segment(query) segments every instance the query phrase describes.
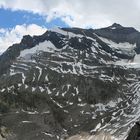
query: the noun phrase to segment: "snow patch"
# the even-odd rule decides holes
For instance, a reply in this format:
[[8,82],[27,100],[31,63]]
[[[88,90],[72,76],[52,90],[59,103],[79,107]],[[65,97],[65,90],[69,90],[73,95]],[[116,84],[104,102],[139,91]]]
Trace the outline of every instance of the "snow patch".
[[48,52],[60,51],[60,49],[58,49],[53,45],[54,44],[49,41],[43,41],[45,42],[38,44],[40,45],[37,45],[34,47],[30,49],[26,49],[20,52],[20,54],[19,58],[23,58],[29,60],[27,59],[31,59],[32,55],[35,54],[36,54],[41,51]]
[[140,68],[140,55],[138,54],[139,55],[135,55],[134,60],[123,59],[118,61],[115,63],[116,65],[125,66],[129,68]]
[[50,30],[50,31],[58,33],[64,35],[64,36],[68,36],[68,38],[77,37],[81,38],[85,36],[80,34],[75,34],[71,32],[65,31],[58,27],[55,28]]
[[136,49],[136,42],[135,44],[131,44],[127,42],[122,43],[118,43],[114,42],[111,40],[101,37],[98,36],[99,38],[109,46],[112,48],[124,50],[130,50],[130,51],[134,49],[135,47]]

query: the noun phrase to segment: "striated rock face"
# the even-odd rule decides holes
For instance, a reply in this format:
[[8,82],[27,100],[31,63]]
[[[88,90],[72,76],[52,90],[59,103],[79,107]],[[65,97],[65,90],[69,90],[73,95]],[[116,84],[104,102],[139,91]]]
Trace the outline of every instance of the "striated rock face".
[[[136,38],[139,39],[140,33],[133,28],[123,27],[117,24],[111,26],[106,28],[95,30],[91,29],[69,28],[59,28],[47,31],[46,33],[40,36],[24,36],[20,43],[12,46],[5,52],[0,57],[0,126],[5,126],[10,131],[11,137],[6,139],[13,140],[49,140],[66,139],[81,132],[86,132],[92,134],[99,131],[104,131],[118,138],[125,139],[132,126],[140,118],[139,107],[140,98],[139,94],[140,84],[139,53],[137,50],[140,48]],[[132,40],[130,42],[129,40],[130,35]],[[120,33],[124,38],[120,38]]]

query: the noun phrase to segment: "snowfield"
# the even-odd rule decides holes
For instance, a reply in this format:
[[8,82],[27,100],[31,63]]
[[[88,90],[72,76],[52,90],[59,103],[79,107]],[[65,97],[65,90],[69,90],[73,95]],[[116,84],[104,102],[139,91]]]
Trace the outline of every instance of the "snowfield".
[[101,132],[95,135],[89,135],[88,133],[84,133],[77,135],[71,137],[66,140],[121,140],[119,139],[114,137],[107,133]]

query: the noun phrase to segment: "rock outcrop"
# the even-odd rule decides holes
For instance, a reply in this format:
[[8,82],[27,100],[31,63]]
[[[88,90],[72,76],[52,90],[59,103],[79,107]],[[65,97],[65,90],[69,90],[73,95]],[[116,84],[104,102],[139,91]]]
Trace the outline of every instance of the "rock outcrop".
[[128,136],[126,140],[139,140],[140,138],[140,126],[139,122],[136,122],[136,123],[132,128],[130,131]]

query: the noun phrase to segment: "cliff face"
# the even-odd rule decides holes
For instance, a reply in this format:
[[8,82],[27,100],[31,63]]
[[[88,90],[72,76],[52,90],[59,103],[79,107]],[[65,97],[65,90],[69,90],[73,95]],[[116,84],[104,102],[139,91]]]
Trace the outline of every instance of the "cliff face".
[[134,125],[135,121],[139,119],[140,114],[139,113],[139,72],[139,39],[140,33],[132,28],[126,28],[114,23],[112,26],[106,28],[95,30],[91,29],[69,28],[56,29],[47,31],[46,33],[40,36],[24,36],[20,44],[15,44],[0,56],[0,98],[1,126],[6,127],[11,135],[10,139],[19,140],[40,140],[44,139],[49,140],[64,139],[81,132],[87,132],[92,134],[97,131],[106,131],[117,137],[124,139],[132,126]]

